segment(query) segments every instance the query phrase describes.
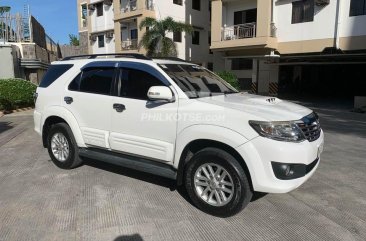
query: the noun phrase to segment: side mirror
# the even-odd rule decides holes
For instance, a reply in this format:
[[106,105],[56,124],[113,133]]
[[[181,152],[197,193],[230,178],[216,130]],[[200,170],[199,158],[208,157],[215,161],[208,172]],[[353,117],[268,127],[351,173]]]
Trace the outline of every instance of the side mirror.
[[149,88],[147,95],[150,100],[164,100],[170,102],[174,101],[173,100],[173,96],[172,92],[170,88],[165,86],[153,86]]

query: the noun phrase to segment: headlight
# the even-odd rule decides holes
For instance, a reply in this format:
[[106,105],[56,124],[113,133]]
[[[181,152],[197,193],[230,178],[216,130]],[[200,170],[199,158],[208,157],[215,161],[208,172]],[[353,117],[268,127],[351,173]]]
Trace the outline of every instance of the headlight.
[[295,142],[300,142],[304,140],[305,140],[305,138],[301,130],[296,124],[296,123],[289,121],[272,122],[254,121],[249,121],[249,123],[258,134],[264,137],[280,141]]

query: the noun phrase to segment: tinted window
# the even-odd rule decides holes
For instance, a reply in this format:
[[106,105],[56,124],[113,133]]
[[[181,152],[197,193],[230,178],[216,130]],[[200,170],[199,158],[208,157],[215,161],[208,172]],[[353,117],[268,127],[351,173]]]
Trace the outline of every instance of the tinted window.
[[98,18],[100,16],[103,16],[103,3],[98,3],[99,4],[96,4],[97,14]]
[[202,0],[192,0],[192,9],[194,9],[200,11],[201,1]]
[[71,82],[69,86],[69,90],[79,91],[84,92],[99,94],[109,95],[111,91],[111,87],[113,82],[115,70],[114,68],[89,68],[91,69],[84,70],[81,75],[79,75]]
[[51,65],[50,67],[44,76],[39,86],[40,87],[46,88],[47,87],[50,85],[57,79],[71,68],[74,66],[71,64],[66,64],[64,65]]
[[251,70],[253,66],[253,60],[251,59],[239,58],[236,58],[232,59],[232,70]]
[[70,84],[68,89],[74,91],[79,91],[81,77],[81,73],[79,73]]
[[249,23],[252,23],[257,22],[257,9],[249,9],[251,10],[247,10],[234,12],[234,25]]
[[292,24],[298,23],[309,22],[313,21],[314,17],[314,0],[303,0],[301,1],[297,1],[292,3]]
[[152,75],[146,72],[134,69],[128,69],[126,68],[122,70],[121,78],[122,82],[120,93],[119,96],[136,99],[147,100],[147,93],[150,87],[155,86],[165,86],[161,81]]
[[104,35],[99,35],[98,38],[98,46],[99,48],[103,48],[105,46],[104,39]]
[[176,42],[182,42],[182,32],[173,32],[173,41]]
[[366,15],[366,0],[351,0],[350,7],[350,16],[353,16]]
[[183,1],[181,0],[173,0],[173,3],[178,5],[182,5],[183,3]]
[[206,69],[202,67],[197,65],[179,64],[163,64],[159,65],[186,94],[190,98],[195,98],[206,97],[216,95],[228,94],[233,93],[237,93],[237,90],[230,86],[223,80],[219,77]]
[[131,39],[138,39],[138,33],[137,29],[133,29],[130,31],[131,37],[130,35]]
[[194,31],[192,37],[192,44],[197,45],[201,44],[200,43],[200,32],[198,31]]

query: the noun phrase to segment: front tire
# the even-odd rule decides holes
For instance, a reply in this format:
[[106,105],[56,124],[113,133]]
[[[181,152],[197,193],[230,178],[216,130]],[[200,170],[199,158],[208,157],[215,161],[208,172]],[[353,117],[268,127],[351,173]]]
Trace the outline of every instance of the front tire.
[[64,169],[71,169],[76,167],[80,165],[82,161],[78,154],[78,147],[76,143],[75,139],[69,126],[65,123],[57,123],[59,124],[52,125],[48,135],[47,144],[49,154],[54,164],[58,167]]
[[247,206],[252,197],[252,193],[248,179],[242,167],[234,157],[228,153],[218,148],[206,148],[196,153],[188,163],[185,170],[185,186],[188,194],[193,202],[197,207],[205,212],[215,216],[226,217],[234,215]]

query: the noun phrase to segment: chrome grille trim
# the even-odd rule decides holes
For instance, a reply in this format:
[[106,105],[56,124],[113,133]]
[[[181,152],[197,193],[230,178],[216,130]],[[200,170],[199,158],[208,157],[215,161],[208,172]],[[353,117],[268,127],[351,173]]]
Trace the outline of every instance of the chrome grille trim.
[[296,123],[300,129],[301,129],[306,139],[310,142],[312,142],[316,140],[320,137],[321,129],[318,115],[314,112],[302,118],[300,121],[296,122]]

